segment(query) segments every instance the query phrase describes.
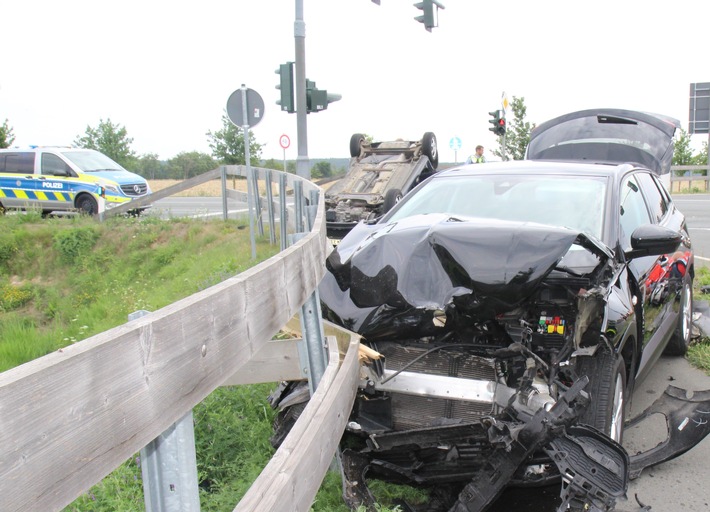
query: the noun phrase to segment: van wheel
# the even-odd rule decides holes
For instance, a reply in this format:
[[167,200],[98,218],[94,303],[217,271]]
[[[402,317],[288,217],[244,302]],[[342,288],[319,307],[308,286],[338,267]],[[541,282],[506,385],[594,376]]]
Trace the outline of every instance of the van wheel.
[[98,213],[98,204],[95,198],[87,194],[83,194],[76,199],[75,206],[80,213],[88,215],[94,215]]

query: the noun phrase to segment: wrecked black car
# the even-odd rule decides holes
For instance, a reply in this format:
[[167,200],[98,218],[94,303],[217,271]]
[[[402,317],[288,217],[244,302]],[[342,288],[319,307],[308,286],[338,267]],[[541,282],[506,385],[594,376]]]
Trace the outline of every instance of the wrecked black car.
[[[562,479],[560,510],[612,511],[617,498],[624,496],[630,475],[684,452],[708,434],[707,428],[683,429],[698,408],[708,410],[710,395],[696,394],[696,401],[687,400],[681,392],[667,392],[657,410],[668,417],[669,440],[649,453],[631,456],[620,446],[633,389],[662,353],[684,355],[690,343],[694,260],[685,220],[662,184],[663,163],[644,153],[644,162],[610,162],[602,147],[610,138],[595,139],[588,133],[586,145],[606,158],[586,159],[584,146],[575,162],[559,158],[480,164],[441,171],[416,188],[376,223],[360,223],[344,238],[326,262],[327,272],[319,288],[323,317],[363,336],[363,343],[375,352],[363,369],[359,389],[342,444],[345,501],[354,508],[362,504],[374,510],[374,500],[367,487],[368,477],[431,488],[431,499],[425,510],[482,512],[509,484],[536,485]],[[593,114],[589,124],[618,122],[625,129],[645,123],[624,110]],[[275,438],[297,408],[298,385],[292,385],[274,404],[283,403]],[[653,119],[669,136],[660,150],[665,155],[675,127],[662,118]],[[561,142],[548,139],[548,149]]]
[[350,142],[350,160],[347,175],[330,187],[325,193],[326,213],[326,224],[328,237],[334,240],[338,240],[345,236],[359,221],[376,219],[388,211],[407,193],[418,184],[436,172],[438,164],[438,150],[436,136],[431,132],[426,132],[419,141],[403,140],[371,142],[364,135],[357,133],[352,135]]

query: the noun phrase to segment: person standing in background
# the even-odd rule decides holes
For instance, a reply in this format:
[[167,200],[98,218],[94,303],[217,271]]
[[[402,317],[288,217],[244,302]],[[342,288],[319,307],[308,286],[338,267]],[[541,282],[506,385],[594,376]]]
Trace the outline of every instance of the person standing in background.
[[482,145],[477,145],[475,151],[475,153],[467,158],[466,164],[477,163],[485,163],[486,161],[484,154],[483,156],[484,148]]

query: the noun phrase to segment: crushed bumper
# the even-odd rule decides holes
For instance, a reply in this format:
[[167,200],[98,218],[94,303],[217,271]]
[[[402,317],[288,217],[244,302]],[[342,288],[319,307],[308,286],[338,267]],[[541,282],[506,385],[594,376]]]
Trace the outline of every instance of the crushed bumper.
[[[676,457],[693,447],[710,433],[710,391],[695,392],[690,398],[684,390],[672,386],[638,418],[632,421],[633,425],[656,413],[666,415],[669,433],[667,440],[651,450],[630,457],[623,447],[594,428],[576,424],[590,400],[584,390],[589,379],[583,376],[549,409],[540,409],[534,416],[518,415],[512,410],[511,422],[489,417],[477,422],[421,429],[414,431],[371,434],[364,450],[345,449],[342,453],[344,492],[344,500],[353,510],[364,505],[367,510],[375,511],[375,500],[367,485],[367,477],[434,488],[438,491],[427,506],[426,511],[479,512],[486,510],[509,484],[518,470],[529,463],[534,453],[544,450],[561,475],[561,502],[557,512],[569,511],[606,512],[613,510],[618,499],[625,496],[629,480],[639,475],[643,469]],[[451,484],[456,480],[468,482],[463,487]],[[429,467],[424,462],[428,459],[431,463]]]

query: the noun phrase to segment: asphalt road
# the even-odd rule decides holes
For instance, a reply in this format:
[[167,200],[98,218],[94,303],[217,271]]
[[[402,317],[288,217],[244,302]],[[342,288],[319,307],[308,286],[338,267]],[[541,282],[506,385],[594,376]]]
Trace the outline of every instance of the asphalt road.
[[689,230],[695,253],[696,261],[696,266],[710,267],[710,194],[686,194],[684,195],[674,195],[673,199],[677,207],[685,214]]

